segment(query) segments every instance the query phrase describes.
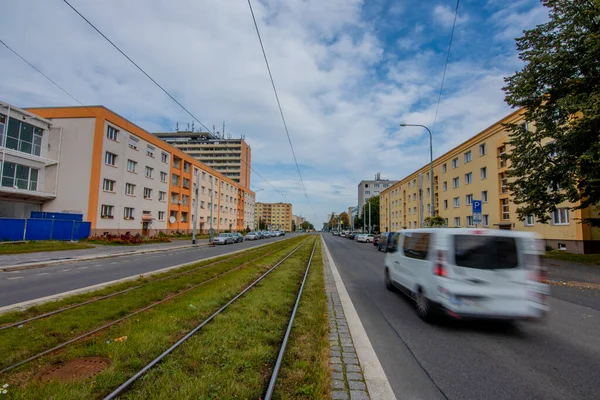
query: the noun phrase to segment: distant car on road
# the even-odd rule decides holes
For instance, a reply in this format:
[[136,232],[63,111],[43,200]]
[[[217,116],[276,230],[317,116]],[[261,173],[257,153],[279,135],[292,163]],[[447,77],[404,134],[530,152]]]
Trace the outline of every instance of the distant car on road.
[[358,239],[357,241],[359,242],[372,243],[375,238],[375,235],[373,234],[361,234]]
[[213,238],[213,243],[216,244],[232,244],[234,243],[234,239],[230,234],[226,233],[222,233],[217,236]]
[[250,232],[245,236],[245,240],[256,240],[260,239],[260,238],[257,232]]
[[244,238],[241,233],[231,233],[230,235],[234,238],[234,242],[236,243],[240,243],[244,241]]

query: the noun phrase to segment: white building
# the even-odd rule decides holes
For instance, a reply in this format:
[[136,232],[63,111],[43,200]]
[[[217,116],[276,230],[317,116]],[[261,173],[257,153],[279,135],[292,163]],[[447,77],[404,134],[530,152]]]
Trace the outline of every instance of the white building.
[[374,180],[365,180],[361,181],[358,185],[358,215],[362,215],[362,210],[367,200],[374,196],[378,195],[384,190],[398,182],[387,179],[381,179],[380,174],[381,173],[377,173]]

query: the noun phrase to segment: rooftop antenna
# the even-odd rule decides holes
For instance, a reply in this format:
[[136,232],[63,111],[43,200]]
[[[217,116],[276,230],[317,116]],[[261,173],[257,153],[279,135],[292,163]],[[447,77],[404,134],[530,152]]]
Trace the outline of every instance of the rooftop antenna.
[[216,131],[215,126],[215,125],[213,125],[213,134],[215,134],[215,129]]
[[188,133],[190,130],[190,125],[191,124],[187,123],[187,129]]
[[191,127],[191,131],[194,132],[194,121],[192,121]]
[[223,125],[222,132],[224,138],[225,135],[225,121],[223,121]]
[[176,122],[176,132],[179,132],[179,124],[180,123]]

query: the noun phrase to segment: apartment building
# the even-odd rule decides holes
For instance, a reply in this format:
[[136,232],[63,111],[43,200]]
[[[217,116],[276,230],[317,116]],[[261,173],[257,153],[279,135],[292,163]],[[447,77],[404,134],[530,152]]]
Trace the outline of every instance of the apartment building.
[[[435,160],[433,177],[431,177],[429,164],[407,176],[381,193],[380,212],[380,222],[382,231],[421,227],[425,217],[431,215],[430,179],[433,179],[435,214],[444,218],[448,227],[474,227],[472,215],[472,201],[482,200],[482,222],[478,227],[505,229],[534,232],[540,235],[545,241],[546,245],[576,253],[600,252],[600,230],[577,222],[581,218],[590,215],[591,209],[571,211],[573,204],[567,203],[561,204],[551,216],[550,224],[539,223],[533,216],[529,216],[523,221],[518,220],[515,206],[507,185],[507,171],[509,167],[506,156],[510,149],[506,146],[510,136],[502,124],[511,123],[524,123],[523,110],[517,110]],[[533,131],[535,126],[525,126]]]
[[257,202],[255,206],[257,221],[259,225],[263,223],[270,229],[290,232],[292,228],[292,204],[279,202],[280,203],[265,203]]
[[197,160],[219,172],[245,188],[250,189],[251,159],[251,151],[250,147],[243,138],[234,139],[221,137],[209,132],[178,131],[174,132],[160,132],[154,133],[155,136],[184,152]]
[[56,182],[62,136],[61,129],[52,125],[50,121],[1,101],[0,104],[0,218],[29,218],[32,211],[41,211],[42,205],[56,198]]
[[380,195],[382,191],[397,183],[397,181],[393,181],[388,179],[381,179],[380,173],[377,173],[374,180],[365,180],[361,181],[358,185],[358,211],[359,215],[362,214],[362,210],[367,200],[374,196]]
[[292,215],[292,219],[294,220],[296,227],[300,227],[306,220],[304,217],[300,216]]
[[[146,235],[153,235],[159,232],[188,232],[192,230],[194,218],[198,216],[198,230],[207,233],[210,227],[217,231],[244,229],[245,201],[244,194],[254,195],[251,191],[156,137],[117,114],[101,106],[83,107],[34,108],[27,111],[45,118],[53,124],[61,127],[62,137],[61,160],[57,180],[56,197],[44,204],[43,211],[74,212],[84,214],[84,219],[91,222],[92,234],[117,233],[140,233]],[[198,187],[198,204],[193,198]],[[55,146],[51,139],[50,146]]]

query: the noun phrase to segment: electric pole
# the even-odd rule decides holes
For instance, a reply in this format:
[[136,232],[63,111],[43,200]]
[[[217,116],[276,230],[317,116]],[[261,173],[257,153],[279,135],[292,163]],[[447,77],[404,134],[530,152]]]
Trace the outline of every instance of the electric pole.
[[213,230],[213,207],[214,209],[213,200],[213,178],[211,175],[210,180],[210,184],[211,182],[210,189],[210,195],[211,193],[210,200],[211,198],[210,207],[210,219],[209,238],[209,243],[212,243],[214,235]]
[[196,179],[194,191],[194,202],[193,225],[192,244],[196,244],[197,221],[198,219],[198,202],[199,182],[199,178],[200,174],[198,170],[194,170],[196,173]]

